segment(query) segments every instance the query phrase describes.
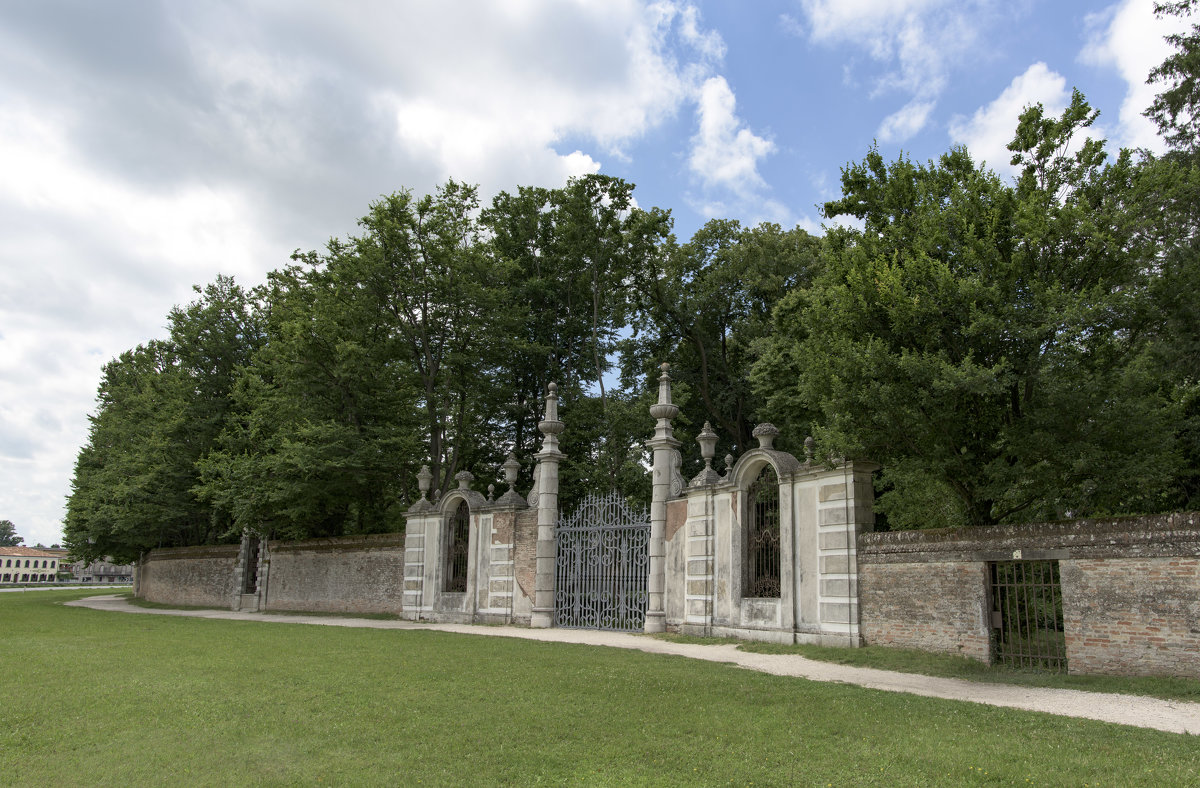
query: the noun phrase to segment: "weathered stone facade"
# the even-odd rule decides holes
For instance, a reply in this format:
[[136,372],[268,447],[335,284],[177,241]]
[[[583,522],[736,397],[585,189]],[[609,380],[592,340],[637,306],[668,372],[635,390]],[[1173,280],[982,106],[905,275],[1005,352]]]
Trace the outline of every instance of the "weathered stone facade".
[[987,575],[987,563],[1017,560],[1056,560],[1060,567],[1067,663],[1070,673],[1200,676],[1200,514],[1179,514],[941,531],[867,534],[859,537],[862,632],[865,643],[961,654],[985,661],[989,659],[992,633]]
[[[835,467],[804,461],[772,448],[773,429],[759,428],[761,446],[742,455],[723,477],[702,473],[687,487],[685,500],[674,505],[675,517],[685,521],[668,542],[668,627],[687,633],[732,636],[777,642],[859,646],[859,617],[857,591],[856,534],[873,528],[872,464],[839,462]],[[780,588],[777,597],[755,598],[745,586],[749,508],[746,491],[765,466],[771,466],[778,481]]]

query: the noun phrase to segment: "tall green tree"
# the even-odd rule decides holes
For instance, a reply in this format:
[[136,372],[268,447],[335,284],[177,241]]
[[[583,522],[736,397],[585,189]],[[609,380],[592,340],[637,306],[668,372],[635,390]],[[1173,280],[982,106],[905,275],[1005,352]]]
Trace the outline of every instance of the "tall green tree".
[[631,275],[670,233],[670,216],[663,211],[638,209],[633,202],[633,186],[617,178],[593,175],[573,179],[560,189],[521,187],[515,194],[499,193],[483,216],[495,269],[502,274],[507,308],[502,328],[510,339],[497,383],[511,392],[506,412],[513,449],[522,461],[526,481],[542,436],[536,430],[548,383],[555,382],[571,429],[562,438],[567,459],[562,470],[562,501],[569,506],[584,489],[626,486],[623,480],[640,461],[642,424],[635,435],[629,413],[638,394],[627,387],[611,391],[611,378],[621,332],[631,319]]
[[[696,432],[704,421],[710,421],[725,439],[729,451],[739,453],[748,449],[761,402],[750,381],[750,372],[761,351],[759,342],[771,332],[770,312],[784,294],[811,281],[819,265],[818,240],[798,227],[786,231],[770,222],[747,228],[735,221],[714,219],[702,226],[685,245],[668,241],[634,273],[636,301],[640,311],[639,332],[627,345],[641,372],[655,380],[659,361],[671,360],[673,377],[685,403],[681,425]],[[696,454],[699,449],[689,442],[687,451]]]
[[504,300],[479,235],[477,188],[450,181],[431,195],[415,198],[410,192],[398,192],[375,203],[360,223],[363,232],[344,249],[337,249],[326,261],[338,291],[384,313],[379,340],[394,347],[394,356],[405,361],[417,377],[424,415],[430,465],[438,489],[450,489],[454,475],[483,456],[468,456],[473,447],[490,446],[492,441],[478,440],[496,419],[492,399],[498,354],[507,337],[496,328]]
[[1128,206],[1138,172],[1127,152],[1108,163],[1099,141],[1075,142],[1096,116],[1078,93],[1061,118],[1046,117],[1040,105],[1025,111],[1011,149],[1023,173],[1015,187],[976,167],[966,150],[957,147],[926,167],[903,158],[886,164],[876,150],[843,172],[843,198],[825,205],[826,217],[853,216],[862,228],[833,227],[826,238],[825,267],[813,287],[788,295],[778,308],[771,359],[792,358],[798,379],[791,393],[818,413],[814,430],[824,453],[874,458],[885,465],[879,507],[896,527],[993,523],[1069,515],[1156,509],[1167,497],[1163,484],[1177,461],[1169,428],[1173,412],[1147,361],[1154,320],[1147,307],[1147,264],[1158,248],[1138,227]]
[[1164,251],[1156,263],[1158,275],[1153,284],[1154,306],[1163,317],[1163,329],[1156,360],[1173,385],[1171,394],[1181,408],[1175,429],[1183,461],[1178,476],[1178,507],[1192,509],[1200,505],[1200,301],[1194,295],[1200,291],[1200,95],[1200,21],[1196,21],[1196,0],[1155,4],[1158,16],[1175,16],[1193,21],[1188,29],[1166,37],[1174,51],[1150,73],[1149,82],[1163,87],[1145,114],[1156,122],[1170,149],[1166,155],[1148,163],[1140,197],[1143,224],[1161,234]]
[[[1160,83],[1165,87],[1156,97],[1145,114],[1157,123],[1162,134],[1174,150],[1195,153],[1200,145],[1200,21],[1193,21],[1188,30],[1165,37],[1175,51],[1150,72],[1148,83]],[[1155,4],[1155,12],[1159,17],[1172,16],[1191,19],[1197,7],[1196,0],[1174,0]]]
[[136,560],[143,551],[156,547],[201,544],[212,538],[210,518],[190,494],[193,458],[177,450],[182,445],[178,437],[185,427],[187,385],[173,349],[168,342],[154,341],[128,352],[106,365],[99,390],[97,411],[90,419],[89,439],[77,459],[64,529],[66,544],[76,559],[93,560],[107,556],[123,562]]
[[229,533],[229,515],[197,498],[194,489],[199,481],[198,463],[211,452],[228,419],[232,387],[262,338],[254,297],[227,277],[221,277],[198,292],[197,301],[170,313],[171,338],[152,341],[120,356],[105,367],[88,441],[78,456],[65,522],[66,541],[74,556],[88,560],[109,556],[122,560],[135,560],[141,552],[154,547],[212,543]]
[[404,485],[422,451],[416,433],[416,388],[409,368],[399,363],[380,339],[383,314],[354,301],[343,301],[327,269],[295,266],[271,274],[266,291],[268,340],[244,370],[233,393],[233,415],[220,439],[219,449],[200,463],[202,478],[198,493],[231,516],[235,530],[249,529],[284,539],[396,530],[401,525],[398,508],[406,497]]

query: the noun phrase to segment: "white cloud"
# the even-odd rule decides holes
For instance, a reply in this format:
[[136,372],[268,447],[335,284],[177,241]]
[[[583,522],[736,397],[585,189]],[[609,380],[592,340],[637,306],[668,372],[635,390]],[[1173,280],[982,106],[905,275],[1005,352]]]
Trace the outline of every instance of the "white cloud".
[[[705,95],[703,88],[725,52],[718,33],[706,30],[690,2],[659,1],[349,4],[269,0],[256,3],[82,5],[66,15],[52,4],[0,5],[0,287],[0,515],[14,521],[27,541],[56,542],[75,453],[84,440],[102,364],[139,342],[164,335],[167,310],[192,298],[190,286],[229,272],[249,286],[286,261],[292,248],[319,248],[329,236],[353,232],[355,215],[377,196],[403,186],[427,192],[449,177],[482,184],[487,192],[523,185],[557,186],[572,175],[599,171],[602,158],[629,156],[627,149]],[[755,167],[763,140],[737,124],[723,127],[711,113],[701,113],[713,191],[762,188]]]
[[1154,123],[1142,115],[1162,88],[1161,84],[1147,84],[1148,73],[1174,51],[1164,40],[1164,36],[1184,30],[1187,26],[1186,20],[1171,16],[1161,19],[1155,17],[1151,0],[1125,0],[1087,18],[1092,34],[1078,57],[1083,63],[1115,69],[1127,83],[1127,92],[1119,110],[1118,124],[1114,131],[1114,141],[1123,147],[1142,147],[1158,152],[1166,150]]
[[[815,42],[830,44],[849,43],[864,48],[873,60],[885,67],[884,73],[874,79],[873,96],[899,91],[912,97],[906,105],[883,120],[878,133],[885,141],[904,142],[925,127],[946,84],[950,67],[972,51],[978,39],[978,31],[991,4],[988,0],[801,0],[801,6],[809,24],[809,38]],[[796,31],[801,26],[793,23],[785,26]]]
[[689,167],[707,186],[723,186],[742,196],[746,196],[766,186],[757,168],[759,160],[776,150],[773,141],[755,135],[743,125],[735,113],[736,99],[726,80],[719,76],[708,79],[701,88],[697,110],[699,127],[689,160]]
[[706,31],[700,30],[700,13],[694,6],[687,6],[682,10],[680,29],[681,38],[695,49],[700,52],[711,62],[719,62],[724,58],[726,51],[725,42],[716,30]]
[[910,138],[924,127],[930,113],[934,106],[934,102],[914,99],[900,110],[884,119],[877,132],[879,139],[885,142],[902,141]]
[[[952,142],[966,145],[976,162],[983,162],[997,173],[1014,175],[1018,172],[1010,163],[1012,155],[1006,148],[1014,137],[1019,116],[1026,107],[1041,103],[1048,115],[1059,115],[1066,107],[1072,97],[1064,77],[1048,68],[1045,63],[1039,62],[1030,66],[1025,72],[1014,79],[995,100],[977,110],[970,119],[958,116],[951,121],[949,131]],[[1093,129],[1092,136],[1102,136],[1099,130]]]

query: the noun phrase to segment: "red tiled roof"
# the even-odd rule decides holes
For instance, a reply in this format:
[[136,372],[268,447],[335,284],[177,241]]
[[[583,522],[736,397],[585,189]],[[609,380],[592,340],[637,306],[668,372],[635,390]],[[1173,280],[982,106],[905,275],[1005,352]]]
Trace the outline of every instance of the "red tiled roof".
[[11,556],[57,558],[61,557],[61,554],[39,549],[19,546],[15,547],[0,546],[0,556]]

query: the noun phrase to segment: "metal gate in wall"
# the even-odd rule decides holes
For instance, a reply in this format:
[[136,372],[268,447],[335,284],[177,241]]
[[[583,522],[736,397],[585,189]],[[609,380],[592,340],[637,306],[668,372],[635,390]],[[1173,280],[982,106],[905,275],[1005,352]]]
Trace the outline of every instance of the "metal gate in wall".
[[1063,672],[1067,669],[1064,620],[1059,564],[1057,560],[1037,561],[1014,561],[989,563],[992,617],[992,662],[1018,668]]
[[570,517],[560,521],[557,531],[557,556],[555,594],[555,624],[560,627],[631,631],[643,630],[648,600],[648,549],[650,526],[646,510],[633,510],[618,492],[602,496],[589,494]]

